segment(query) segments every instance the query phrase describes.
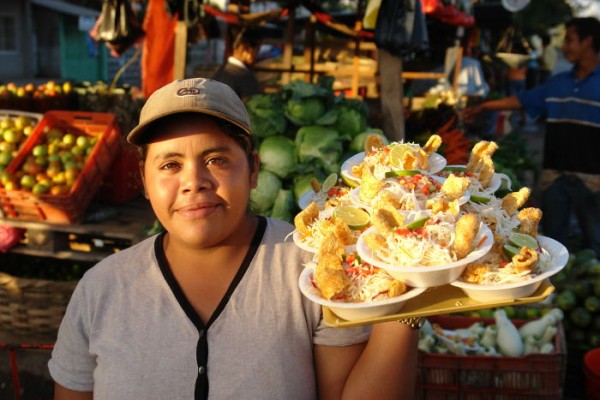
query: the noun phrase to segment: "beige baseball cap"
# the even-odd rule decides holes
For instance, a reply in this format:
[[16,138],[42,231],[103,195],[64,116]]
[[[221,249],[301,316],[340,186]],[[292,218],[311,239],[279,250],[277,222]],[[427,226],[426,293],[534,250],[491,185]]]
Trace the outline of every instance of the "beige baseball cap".
[[202,78],[191,78],[193,79],[176,80],[158,89],[148,98],[143,107],[140,114],[139,124],[127,134],[127,141],[135,145],[144,144],[144,135],[148,127],[155,122],[169,115],[189,112],[210,115],[221,119],[236,125],[249,135],[252,135],[249,116],[243,102],[230,86],[214,80]]

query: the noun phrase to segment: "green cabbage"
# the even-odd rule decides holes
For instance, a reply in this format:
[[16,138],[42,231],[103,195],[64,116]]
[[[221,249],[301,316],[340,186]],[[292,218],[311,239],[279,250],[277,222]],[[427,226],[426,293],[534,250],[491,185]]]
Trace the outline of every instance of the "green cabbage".
[[333,126],[341,135],[348,135],[353,137],[364,131],[366,129],[367,119],[365,116],[355,109],[348,106],[340,106],[338,109],[338,116]]
[[296,125],[301,126],[309,125],[313,123],[326,112],[326,108],[324,100],[318,97],[308,97],[310,98],[296,99],[290,99],[286,104],[285,115],[290,121]]
[[297,167],[296,156],[296,146],[292,140],[283,136],[277,135],[265,138],[259,146],[259,154],[262,168],[271,172],[282,178],[286,178],[293,174]]
[[294,195],[291,190],[284,189],[280,189],[278,193],[272,208],[271,213],[271,217],[280,219],[285,221],[292,222],[296,209]]
[[311,180],[314,176],[313,174],[306,174],[304,175],[298,175],[294,177],[293,182],[293,191],[297,203],[301,197],[306,193],[312,189]]
[[278,176],[271,172],[266,170],[260,170],[258,176],[257,188],[251,190],[250,197],[250,207],[253,212],[263,215],[272,208],[274,204],[279,192],[282,187],[282,183]]
[[246,103],[246,107],[249,114],[252,130],[257,137],[265,137],[283,134],[287,126],[287,120],[283,112],[282,101],[279,95],[273,94],[258,94],[249,98]]
[[317,162],[327,173],[335,172],[339,172],[339,163],[341,155],[343,151],[343,145],[338,132],[334,129],[323,126],[312,125],[303,127],[298,130],[296,137],[296,144],[298,152],[298,159],[301,164],[307,164]]

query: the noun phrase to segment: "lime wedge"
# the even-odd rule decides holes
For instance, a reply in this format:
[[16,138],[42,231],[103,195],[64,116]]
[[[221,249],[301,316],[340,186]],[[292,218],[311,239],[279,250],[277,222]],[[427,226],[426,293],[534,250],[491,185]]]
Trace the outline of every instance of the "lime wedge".
[[443,168],[443,171],[457,171],[462,172],[466,171],[466,167],[464,166],[447,166]]
[[409,151],[412,151],[412,147],[406,144],[395,144],[390,150],[388,157],[390,164],[396,168],[403,169],[403,165],[402,160],[405,153]]
[[407,176],[414,176],[421,173],[421,171],[417,170],[391,170],[393,171],[388,171],[385,173],[385,177],[388,178],[398,177]]
[[342,173],[341,178],[342,182],[346,185],[351,188],[355,188],[359,186],[360,184],[360,182],[347,177],[343,174]]
[[484,196],[475,195],[471,195],[470,198],[471,201],[479,203],[486,203],[490,202],[491,198]]
[[335,209],[334,216],[343,220],[351,229],[356,230],[362,229],[366,227],[369,223],[370,219],[370,215],[364,210],[360,208],[353,206],[342,206]]
[[520,247],[517,247],[509,244],[505,244],[503,247],[503,249],[506,255],[510,258],[511,258],[515,255],[519,254],[520,252]]
[[537,249],[538,245],[537,240],[533,237],[529,235],[521,233],[511,233],[508,238],[509,242],[516,247],[520,248],[525,247],[532,249]]
[[325,193],[326,193],[337,184],[338,180],[338,175],[335,173],[331,173],[323,182],[321,191]]
[[420,228],[424,226],[426,222],[431,218],[429,217],[425,217],[416,220],[406,225],[405,227],[411,230],[414,229]]

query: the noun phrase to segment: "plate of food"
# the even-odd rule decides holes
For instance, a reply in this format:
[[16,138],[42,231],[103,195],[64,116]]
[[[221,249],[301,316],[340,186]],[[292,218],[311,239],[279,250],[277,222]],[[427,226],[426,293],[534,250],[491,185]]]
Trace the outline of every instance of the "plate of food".
[[483,256],[491,249],[494,239],[491,230],[472,214],[462,215],[457,221],[444,215],[437,214],[430,217],[413,221],[405,221],[402,227],[388,227],[384,221],[383,225],[376,214],[373,218],[373,225],[360,235],[357,242],[357,253],[367,262],[384,269],[395,278],[413,287],[428,287],[444,285],[453,281],[461,275],[467,264],[477,260]]
[[432,213],[453,211],[457,215],[461,205],[465,204],[471,197],[466,185],[458,187],[446,179],[436,176],[416,174],[412,176],[404,176],[386,179],[376,186],[365,184],[350,190],[349,199],[354,205],[368,209],[388,205],[402,212],[425,212]]
[[[381,291],[389,292],[389,287],[394,280],[382,270],[376,268],[377,272],[370,272],[370,279],[366,279],[359,274],[354,278],[349,278],[350,283],[349,287],[345,293],[359,293],[357,296],[347,294],[341,295],[334,299],[325,298],[322,291],[318,288],[315,272],[315,267],[306,266],[300,275],[298,283],[301,291],[308,299],[329,309],[338,316],[348,321],[375,318],[399,312],[407,301],[416,297],[426,290],[422,288],[412,288],[404,286],[402,293],[391,297]],[[373,266],[364,268],[373,271]],[[367,296],[361,293],[370,293]]]
[[502,254],[491,252],[476,262],[467,266],[459,278],[450,285],[460,288],[468,297],[481,302],[508,300],[530,296],[543,282],[559,272],[565,267],[569,257],[566,247],[557,241],[548,237],[537,235],[537,241],[530,236],[518,233],[514,233],[509,239],[509,243],[503,246]]
[[[348,180],[360,183],[363,168],[368,167],[372,169],[375,176],[380,179],[384,179],[387,174],[393,173],[402,174],[400,171],[418,171],[424,174],[434,174],[442,170],[446,164],[446,159],[441,155],[435,152],[425,155],[419,151],[420,147],[418,144],[396,143],[392,143],[381,150],[367,154],[363,152],[358,153],[344,161],[341,167],[341,175]],[[395,151],[385,149],[393,149],[397,149],[402,148],[408,151],[417,151],[416,156],[412,158],[413,162],[409,164],[408,161],[403,162],[401,154],[395,157]]]

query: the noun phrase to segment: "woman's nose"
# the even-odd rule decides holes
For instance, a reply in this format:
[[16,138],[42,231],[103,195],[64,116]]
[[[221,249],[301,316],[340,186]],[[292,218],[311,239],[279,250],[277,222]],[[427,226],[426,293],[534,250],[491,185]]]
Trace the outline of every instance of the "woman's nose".
[[206,168],[195,166],[187,166],[182,172],[182,177],[181,175],[182,182],[181,186],[184,192],[195,192],[212,187],[212,177],[210,173]]

